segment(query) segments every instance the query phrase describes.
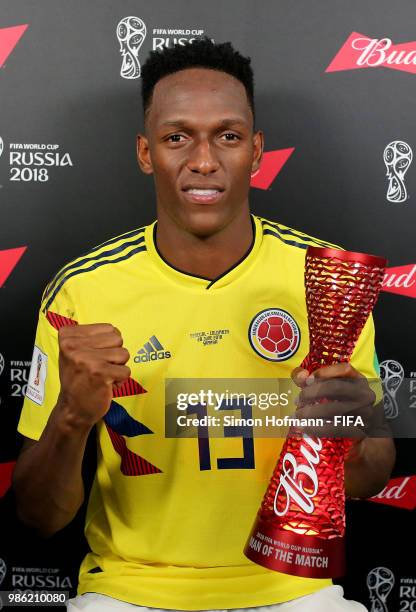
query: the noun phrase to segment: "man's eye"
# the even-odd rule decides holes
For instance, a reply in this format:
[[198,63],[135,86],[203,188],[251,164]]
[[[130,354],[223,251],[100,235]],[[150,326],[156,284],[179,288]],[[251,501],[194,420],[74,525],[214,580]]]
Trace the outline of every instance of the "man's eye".
[[168,141],[171,142],[181,142],[181,140],[179,139],[183,138],[183,136],[179,134],[173,134],[168,137]]
[[239,140],[239,138],[236,134],[232,133],[225,133],[223,135],[227,141],[232,141]]

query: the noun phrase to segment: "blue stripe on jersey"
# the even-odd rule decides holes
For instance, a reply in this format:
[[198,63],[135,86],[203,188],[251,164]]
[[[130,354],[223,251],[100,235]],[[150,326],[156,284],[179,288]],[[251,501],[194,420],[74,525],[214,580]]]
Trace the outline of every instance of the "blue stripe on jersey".
[[262,221],[263,226],[266,224],[270,226],[274,229],[280,234],[287,235],[312,243],[321,245],[330,248],[340,248],[340,247],[322,240],[301,234],[289,228],[282,228],[277,224],[267,221]]
[[118,241],[130,238],[144,232],[146,226],[136,229],[121,235],[117,236],[94,247],[85,253],[84,252],[81,256],[87,255],[105,246],[108,246]]
[[283,238],[276,232],[269,229],[263,229],[263,234],[266,235],[271,235],[279,239],[286,244],[288,244],[292,246],[295,246],[306,250],[307,249],[309,245],[301,243],[296,242],[291,240],[287,240]]
[[65,276],[59,284],[55,289],[43,309],[45,313],[49,308],[56,296],[59,291],[67,280],[72,277],[80,274],[95,270],[100,267],[104,265],[116,263],[128,259],[137,253],[141,252],[146,251],[146,246],[142,246],[130,251],[125,255],[121,257],[115,259],[109,260],[101,260],[97,261],[91,266],[87,268],[76,270]]
[[119,434],[130,437],[134,437],[140,435],[154,433],[149,428],[129,415],[125,408],[113,400],[111,403],[109,410],[103,418],[107,425]]
[[[43,300],[47,299],[61,278],[69,271],[79,267],[90,261],[97,261],[104,257],[118,254],[130,246],[138,245],[144,242],[144,235],[136,240],[124,243],[114,249],[108,250],[96,255],[93,254],[90,256],[69,264],[60,270],[48,286],[43,297]],[[88,254],[94,253],[91,250]]]

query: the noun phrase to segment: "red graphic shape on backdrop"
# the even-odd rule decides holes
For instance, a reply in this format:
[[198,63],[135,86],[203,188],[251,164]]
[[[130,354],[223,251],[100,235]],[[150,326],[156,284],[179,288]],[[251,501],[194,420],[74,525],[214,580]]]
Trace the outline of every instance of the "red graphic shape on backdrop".
[[388,292],[414,298],[416,298],[416,264],[410,264],[406,265],[388,268],[387,267],[382,286],[382,290]]
[[293,148],[281,149],[283,150],[270,151],[263,154],[263,158],[259,169],[251,177],[250,186],[261,189],[268,189],[287,161],[295,149]]
[[0,251],[0,287],[2,287],[12,272],[28,247],[24,246]]
[[3,67],[7,59],[15,47],[26,30],[29,24],[24,24],[0,29],[0,67]]
[[[367,36],[353,31],[324,72],[331,72],[347,70],[384,67],[416,74],[416,66],[415,62],[416,52],[416,41],[413,41],[394,45],[390,39],[386,37],[378,39]],[[367,53],[365,50],[368,40],[368,48]]]
[[411,476],[401,477],[390,480],[386,487],[378,494],[368,499],[369,501],[411,510],[416,509],[416,475]]
[[8,489],[10,488],[12,479],[12,475],[16,461],[11,462],[3,463],[0,464],[0,498],[4,496]]
[[106,427],[108,432],[114,449],[121,457],[121,464],[120,469],[124,476],[138,476],[158,473],[162,473],[162,471],[154,465],[147,461],[147,460],[128,449],[125,438],[116,432],[106,424]]

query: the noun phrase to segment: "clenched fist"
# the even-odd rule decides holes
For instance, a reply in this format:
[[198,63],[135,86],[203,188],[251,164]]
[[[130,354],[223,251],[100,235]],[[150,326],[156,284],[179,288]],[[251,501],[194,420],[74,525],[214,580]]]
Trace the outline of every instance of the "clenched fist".
[[120,331],[109,324],[89,324],[85,325],[67,326],[60,328],[58,335],[59,343],[59,370],[61,389],[58,401],[58,406],[70,419],[77,426],[92,427],[108,412],[112,398],[112,387],[122,383],[129,378],[131,372],[126,364],[130,356],[128,351],[123,346],[123,341]]

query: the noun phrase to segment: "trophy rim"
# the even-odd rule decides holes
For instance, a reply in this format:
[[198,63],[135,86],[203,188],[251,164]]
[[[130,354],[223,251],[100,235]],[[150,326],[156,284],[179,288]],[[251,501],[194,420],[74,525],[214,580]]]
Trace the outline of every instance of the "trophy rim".
[[325,247],[308,246],[307,251],[307,255],[311,255],[313,256],[335,258],[344,261],[353,261],[368,265],[382,267],[386,267],[387,263],[387,259],[381,256],[370,254]]

